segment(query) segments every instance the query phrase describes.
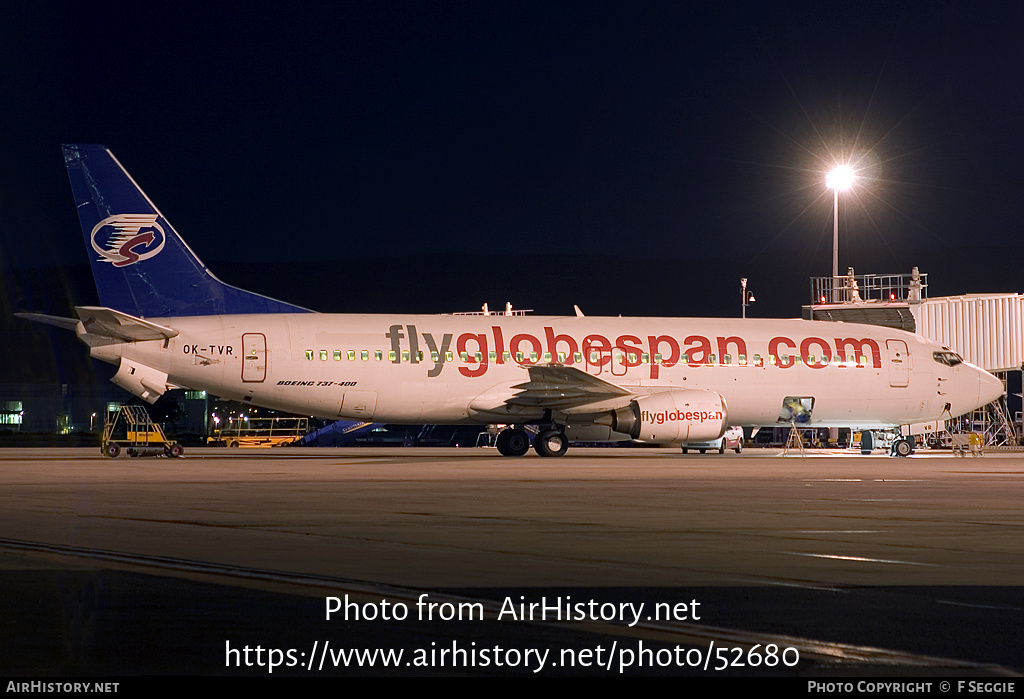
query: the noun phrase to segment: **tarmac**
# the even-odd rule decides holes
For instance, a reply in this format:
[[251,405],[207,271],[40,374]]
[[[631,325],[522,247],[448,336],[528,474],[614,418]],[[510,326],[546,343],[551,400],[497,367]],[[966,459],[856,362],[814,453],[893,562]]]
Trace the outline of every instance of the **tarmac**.
[[938,450],[900,459],[842,451],[747,450],[739,454],[681,454],[678,449],[573,449],[562,459],[502,458],[492,449],[356,448],[346,449],[188,450],[184,458],[103,458],[97,449],[0,449],[0,645],[0,674],[23,676],[229,675],[236,676],[464,675],[917,676],[1013,676],[1024,670],[1022,581],[1024,577],[1024,462],[1008,454],[959,459]]

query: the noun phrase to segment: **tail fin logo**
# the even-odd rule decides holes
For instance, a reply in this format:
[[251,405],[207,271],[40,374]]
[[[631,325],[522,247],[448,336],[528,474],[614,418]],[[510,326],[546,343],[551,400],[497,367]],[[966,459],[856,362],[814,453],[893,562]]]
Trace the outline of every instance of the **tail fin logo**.
[[125,267],[156,256],[163,248],[167,239],[164,231],[157,221],[158,214],[120,214],[103,219],[93,229],[91,235],[91,243],[94,250],[102,256],[100,261],[110,262],[116,267]]

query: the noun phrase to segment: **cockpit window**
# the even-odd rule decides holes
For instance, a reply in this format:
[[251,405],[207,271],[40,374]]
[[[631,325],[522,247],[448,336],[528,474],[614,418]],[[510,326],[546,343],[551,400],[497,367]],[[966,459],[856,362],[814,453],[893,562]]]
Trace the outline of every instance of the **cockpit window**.
[[963,362],[963,359],[956,353],[952,351],[937,351],[933,353],[933,358],[938,362],[951,367],[959,364]]

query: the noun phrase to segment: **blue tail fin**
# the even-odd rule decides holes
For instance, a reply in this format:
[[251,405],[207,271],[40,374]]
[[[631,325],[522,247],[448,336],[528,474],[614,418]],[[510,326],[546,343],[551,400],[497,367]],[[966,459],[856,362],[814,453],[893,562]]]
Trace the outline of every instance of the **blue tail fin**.
[[101,303],[107,307],[140,317],[170,317],[233,314],[310,312],[305,309],[233,287],[222,282],[210,273],[106,147],[99,145],[64,145],[63,152]]

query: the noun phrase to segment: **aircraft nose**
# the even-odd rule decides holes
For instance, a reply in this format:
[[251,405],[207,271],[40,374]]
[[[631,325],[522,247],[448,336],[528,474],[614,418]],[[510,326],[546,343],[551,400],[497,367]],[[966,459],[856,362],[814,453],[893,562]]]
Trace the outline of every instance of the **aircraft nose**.
[[979,370],[981,375],[980,380],[979,403],[985,405],[997,400],[1004,395],[1005,391],[1002,381],[998,378],[987,371]]

